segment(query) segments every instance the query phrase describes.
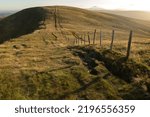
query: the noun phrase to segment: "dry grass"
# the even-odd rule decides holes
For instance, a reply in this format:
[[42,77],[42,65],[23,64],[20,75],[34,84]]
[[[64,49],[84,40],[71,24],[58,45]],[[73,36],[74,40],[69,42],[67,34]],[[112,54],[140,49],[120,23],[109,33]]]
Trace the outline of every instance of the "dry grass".
[[[138,62],[141,63],[145,64],[149,66],[150,66],[150,37],[147,36],[143,37],[143,35],[139,36],[138,36],[136,32],[133,36],[132,40],[131,51],[130,58],[132,58]],[[121,31],[115,30],[115,37],[113,45],[113,50],[121,53],[125,55],[126,55],[127,49],[128,44],[129,32],[125,31]],[[102,32],[102,44],[101,48],[110,49],[111,40],[112,34],[112,30],[101,30]],[[94,30],[95,29],[86,31],[78,32],[76,33],[84,38],[84,34],[86,34],[86,38],[85,36],[86,41],[86,45],[89,45],[87,34],[89,32],[90,32],[91,46],[93,43]],[[92,46],[100,47],[100,30],[97,30],[95,44],[97,44]],[[84,46],[84,42],[80,42],[82,41],[80,39],[79,44],[80,46]],[[71,43],[73,43],[73,42],[75,38],[71,35],[72,36],[68,36],[73,40]],[[78,45],[77,43],[76,45]]]
[[[13,38],[7,41],[0,45],[0,99],[131,99],[135,99],[133,93],[137,92],[135,91],[132,92],[133,88],[133,84],[129,84],[123,80],[114,75],[106,68],[105,64],[101,61],[96,60],[90,57],[91,53],[87,53],[83,51],[74,45],[74,41],[75,37],[70,33],[73,31],[80,35],[87,34],[88,31],[92,40],[94,29],[98,31],[102,30],[103,32],[102,48],[109,48],[110,43],[111,39],[111,32],[113,28],[117,32],[116,36],[113,49],[125,55],[128,38],[128,34],[130,29],[134,29],[135,33],[133,37],[132,49],[131,58],[138,62],[149,66],[150,49],[149,30],[149,26],[142,26],[142,24],[147,24],[147,22],[142,22],[137,26],[133,23],[134,21],[130,19],[118,16],[101,13],[98,13],[81,9],[68,7],[57,7],[58,11],[58,15],[59,21],[62,26],[62,29],[58,23],[58,27],[59,28],[55,29],[54,24],[53,12],[56,7],[45,7],[44,9],[47,11],[44,23],[46,25],[40,25],[43,29],[38,28],[31,33],[26,35],[23,35],[17,38]],[[99,47],[99,32],[97,32],[96,39],[96,45],[92,45]],[[93,69],[97,71],[97,75],[90,73]],[[83,57],[74,54],[75,51],[83,55]],[[75,47],[73,50],[68,49],[68,46]],[[145,97],[140,97],[137,99],[145,99]],[[80,44],[80,46],[84,48],[85,46]],[[85,61],[88,57],[90,61]],[[85,45],[88,45],[87,41]],[[142,30],[141,32],[138,30]],[[122,22],[120,21],[125,20]]]

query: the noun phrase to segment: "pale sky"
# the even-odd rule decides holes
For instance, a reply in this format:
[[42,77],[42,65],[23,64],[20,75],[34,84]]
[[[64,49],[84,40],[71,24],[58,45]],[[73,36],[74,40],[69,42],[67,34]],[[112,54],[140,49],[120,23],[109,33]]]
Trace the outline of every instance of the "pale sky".
[[150,0],[0,0],[0,11],[5,10],[18,10],[30,7],[39,6],[44,6],[59,5],[74,6],[84,8],[89,8],[93,6],[96,6],[101,8],[110,9],[114,9],[131,10],[139,10],[150,11]]

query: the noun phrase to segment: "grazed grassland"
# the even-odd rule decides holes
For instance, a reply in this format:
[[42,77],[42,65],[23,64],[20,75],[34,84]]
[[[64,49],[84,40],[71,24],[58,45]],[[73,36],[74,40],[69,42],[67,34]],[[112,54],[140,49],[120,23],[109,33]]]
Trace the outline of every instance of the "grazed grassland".
[[[149,78],[150,74],[150,38],[149,31],[150,23],[143,21],[135,21],[132,19],[119,16],[96,12],[70,7],[58,7],[54,6],[35,9],[37,8],[28,9],[32,11],[25,11],[14,15],[0,21],[0,31],[2,31],[0,38],[3,42],[0,46],[0,99],[150,99],[150,82]],[[97,29],[96,40],[96,45],[89,45],[86,41],[86,45],[82,44],[74,44],[75,37],[71,34],[74,32],[80,36],[89,32],[92,40],[94,29]],[[14,27],[5,29],[6,27],[10,27],[23,18],[19,18],[23,15],[25,19],[23,21],[32,19],[32,15],[25,17],[23,14],[33,13],[36,10],[35,17],[41,17],[36,22],[36,24],[34,19],[33,27],[28,32],[29,25],[17,24],[23,28]],[[130,30],[134,31],[131,55],[129,60],[124,60]],[[112,29],[116,30],[113,51],[108,51],[111,40],[111,33]],[[102,47],[99,46],[99,32],[101,28],[103,34],[102,39]],[[57,28],[55,27],[54,16],[54,12],[57,8],[56,17]],[[87,40],[87,34],[85,39]]]

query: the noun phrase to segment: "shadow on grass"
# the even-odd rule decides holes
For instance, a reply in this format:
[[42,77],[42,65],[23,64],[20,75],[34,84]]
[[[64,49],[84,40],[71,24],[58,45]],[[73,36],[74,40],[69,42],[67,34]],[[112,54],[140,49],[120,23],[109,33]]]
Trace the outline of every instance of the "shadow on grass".
[[[146,86],[149,90],[148,85],[134,82],[135,79],[137,78],[141,80],[143,79],[141,78],[149,78],[150,76],[150,71],[149,67],[141,63],[139,63],[135,61],[132,59],[127,59],[123,54],[108,50],[98,50],[92,47],[82,47],[76,46],[74,47],[68,47],[73,53],[75,55],[80,57],[83,62],[87,62],[92,60],[95,60],[104,62],[105,66],[112,74],[116,76],[120,79],[126,81],[127,84],[130,85],[131,89],[124,89],[124,91],[120,92],[122,99],[127,99],[131,100],[138,99],[138,100],[143,99],[150,99],[150,95],[146,88],[142,88]],[[81,88],[72,92],[64,94],[65,95],[61,97],[63,98],[67,97],[69,95],[80,92],[86,89],[93,83],[97,82],[99,80],[97,79],[96,79],[86,85],[82,86]],[[90,62],[86,64],[89,64],[91,67],[91,65]],[[105,76],[102,78],[105,79]],[[143,82],[147,82],[149,81],[145,81]],[[94,66],[94,65],[92,66],[93,68]],[[106,76],[108,75],[107,73]]]
[[[73,49],[73,54],[80,57],[80,59],[84,62],[86,67],[87,67],[90,72],[90,74],[95,75],[99,74],[98,73],[98,71],[94,68],[97,66],[99,65],[95,62],[95,58],[90,56],[93,55],[91,53],[88,54],[91,54],[91,55],[86,54],[89,52],[85,51],[83,48],[79,48],[77,51],[75,48],[71,48],[69,49]],[[82,51],[79,50],[81,49]]]
[[[61,96],[58,98],[58,100],[63,99],[64,99],[70,95],[75,94],[77,94],[85,90],[89,87],[97,82],[98,82],[99,78],[97,78],[93,80],[87,84],[82,83],[82,85],[79,89],[73,90],[75,91],[65,93]],[[84,99],[87,100],[86,96]],[[80,82],[80,81],[79,80],[79,82]]]
[[91,47],[81,47],[77,46],[75,47],[67,47],[74,53],[72,54],[79,56],[85,63],[86,61],[88,65],[88,69],[89,68],[93,67],[92,68],[96,66],[95,62],[93,60],[103,61],[104,62],[107,69],[113,74],[124,80],[129,83],[132,82],[133,78],[135,77],[135,78],[139,76],[144,77],[150,77],[150,68],[149,70],[148,66],[141,64],[143,63],[138,63],[135,61],[131,59],[128,59],[123,55],[119,53],[113,51],[107,50],[103,50],[99,52],[95,49]]
[[0,21],[0,33],[1,31],[0,38],[0,43],[2,43],[6,41],[12,39],[10,38],[15,38],[19,37],[23,35],[29,34],[39,29],[41,25],[44,25],[45,18],[46,16],[46,12],[43,8],[39,7],[35,7],[35,8],[26,9],[12,15],[5,18]]

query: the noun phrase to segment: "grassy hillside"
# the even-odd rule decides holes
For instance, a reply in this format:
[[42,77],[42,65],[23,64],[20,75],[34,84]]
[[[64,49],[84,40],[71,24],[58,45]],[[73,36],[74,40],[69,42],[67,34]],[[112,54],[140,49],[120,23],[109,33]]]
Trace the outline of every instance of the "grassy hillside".
[[[91,30],[91,28],[95,28],[104,30],[109,29],[121,30],[126,31],[132,30],[136,33],[141,35],[142,34],[150,36],[150,31],[149,26],[150,28],[150,22],[146,21],[138,20],[133,19],[120,16],[110,14],[106,13],[101,13],[93,11],[90,11],[82,9],[69,7],[59,7],[58,14],[60,14],[60,19],[61,23],[64,27],[72,30],[72,26],[74,30],[82,29],[79,31],[86,30]],[[47,7],[47,9],[51,10],[51,8]]]
[[1,19],[5,18],[0,16],[0,20],[3,20]]
[[33,8],[29,9],[26,9],[17,13],[12,15],[5,18],[0,21],[0,30],[1,34],[0,38],[0,42],[3,42],[11,38],[19,37],[19,36],[31,33],[35,30],[39,28],[39,27],[43,21],[45,16],[45,12],[43,8]]
[[[126,31],[133,30],[135,34],[139,35],[150,36],[150,31],[149,26],[150,28],[150,22],[146,22],[146,21],[132,19],[120,16],[105,13],[101,13],[93,11],[90,11],[82,9],[70,7],[56,7],[58,8],[57,15],[61,24],[65,28],[72,31],[73,29],[83,31],[88,31],[92,29],[93,28],[108,30],[112,30],[113,29],[121,31]],[[53,18],[54,7],[45,7],[41,8],[34,8],[26,9],[10,16],[4,19],[0,22],[0,29],[1,33],[0,38],[1,42],[2,42],[8,39],[17,37],[23,35],[28,34],[36,30],[42,25],[44,24],[45,18],[47,18],[47,20],[46,25],[52,23],[50,24],[54,24],[54,16]]]
[[98,10],[101,12],[114,14],[123,16],[131,18],[133,18],[137,19],[150,21],[150,12],[142,11],[126,11],[112,10]]
[[[60,6],[53,6],[49,7],[42,7],[26,9],[1,20],[0,23],[0,41],[1,39],[0,50],[0,99],[150,99],[150,65],[149,61],[150,55],[150,39],[150,23],[139,20],[135,20],[119,16],[76,8]],[[87,41],[85,45],[80,43],[79,45],[74,43],[75,39],[74,33],[79,36],[86,34],[86,41],[88,31],[91,39],[93,38],[93,33],[94,29],[97,29],[95,45],[89,45]],[[131,55],[129,60],[125,59],[127,40],[128,42],[128,34],[131,29],[134,31],[134,39],[133,39]],[[111,40],[111,34],[113,28],[116,31],[115,36],[113,51],[108,50]],[[101,28],[103,35],[102,47],[99,46],[99,32]]]

